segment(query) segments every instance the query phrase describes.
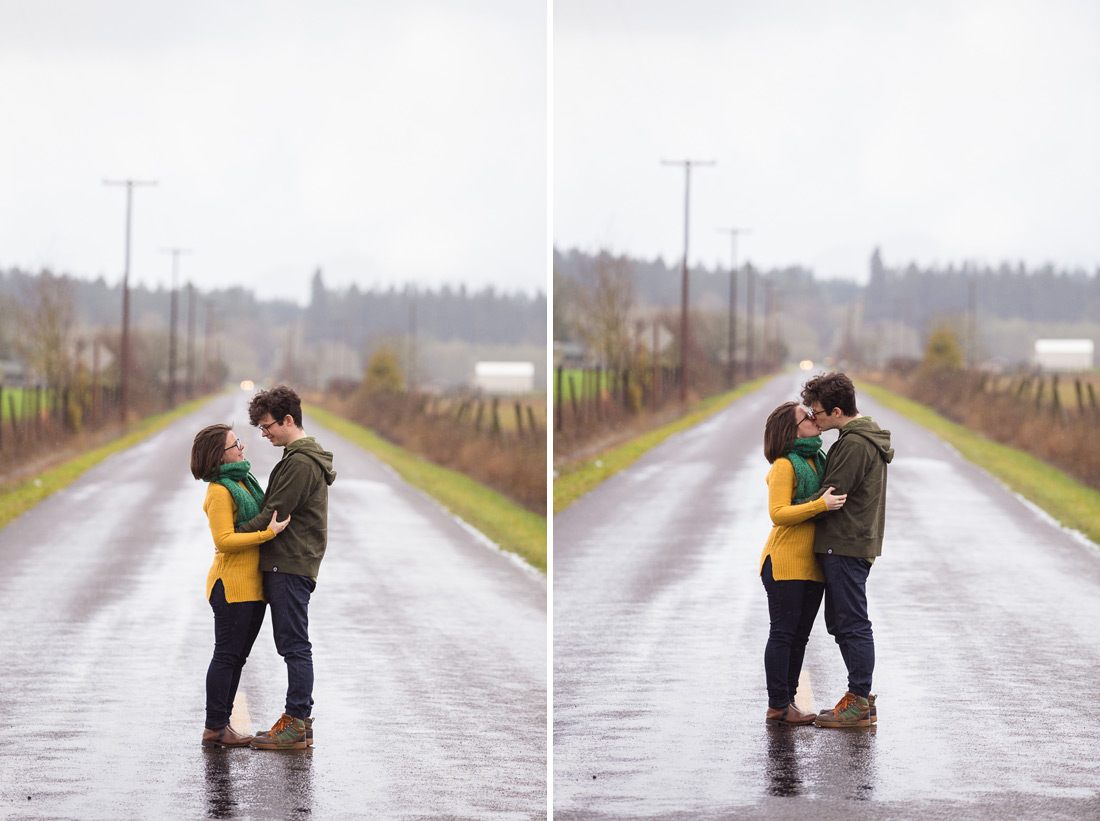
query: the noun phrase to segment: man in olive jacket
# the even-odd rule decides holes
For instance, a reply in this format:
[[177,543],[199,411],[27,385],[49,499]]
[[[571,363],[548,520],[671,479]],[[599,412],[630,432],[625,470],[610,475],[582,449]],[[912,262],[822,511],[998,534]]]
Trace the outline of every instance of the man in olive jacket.
[[245,533],[265,529],[274,510],[280,517],[291,516],[289,524],[276,538],[264,544],[259,554],[264,594],[270,606],[275,647],[286,663],[288,680],[285,713],[268,732],[257,733],[251,746],[261,749],[301,749],[312,743],[312,694],[314,678],[311,644],[308,635],[308,606],[327,544],[328,488],[337,476],[332,469],[332,455],[303,431],[301,405],[298,395],[289,387],[281,386],[255,394],[249,406],[249,419],[274,446],[286,448],[282,457],[270,474],[261,513],[236,529]]
[[856,406],[854,385],[845,374],[831,373],[813,378],[803,386],[802,398],[821,430],[839,430],[838,438],[828,451],[821,487],[848,496],[844,507],[816,517],[814,550],[826,580],[824,611],[827,630],[839,645],[848,673],[848,691],[833,710],[822,711],[815,722],[822,727],[868,726],[877,719],[871,688],[875,657],[874,640],[867,607],[866,582],[875,558],[881,555],[885,523],[887,468],[893,457],[889,431],[883,430],[869,417],[860,415]]

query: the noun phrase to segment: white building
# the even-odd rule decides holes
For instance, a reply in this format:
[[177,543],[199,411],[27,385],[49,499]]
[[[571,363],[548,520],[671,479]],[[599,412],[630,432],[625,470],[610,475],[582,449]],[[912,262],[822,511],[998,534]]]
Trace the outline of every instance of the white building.
[[475,388],[487,394],[521,394],[533,392],[535,365],[530,362],[477,362],[475,366]]
[[1040,339],[1035,341],[1034,356],[1034,364],[1045,371],[1058,372],[1084,371],[1093,369],[1094,355],[1094,342],[1090,339]]

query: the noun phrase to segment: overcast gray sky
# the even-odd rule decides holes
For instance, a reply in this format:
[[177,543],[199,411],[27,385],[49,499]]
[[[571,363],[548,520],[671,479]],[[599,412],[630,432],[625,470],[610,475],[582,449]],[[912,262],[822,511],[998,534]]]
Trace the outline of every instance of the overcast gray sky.
[[544,0],[257,0],[161,2],[142,0],[0,0],[0,267],[42,268],[120,282],[124,259],[125,194],[102,184],[103,179],[156,179],[158,187],[135,189],[131,281],[154,286],[171,282],[169,247],[193,248],[195,255],[181,258],[181,276],[204,288],[241,283],[264,295],[306,299],[311,275],[320,266],[329,285],[455,284],[532,292],[546,289],[547,207],[547,9]]
[[822,275],[866,279],[872,249],[880,245],[887,265],[1008,261],[1097,269],[1100,253],[1100,4],[1088,0],[806,1],[681,0],[675,4],[648,0],[554,0],[554,134],[553,231],[555,245],[680,260],[683,253],[684,170],[660,166],[660,159],[718,160],[717,167],[692,169],[690,256],[694,263],[729,266],[730,238],[716,229],[742,227],[752,231],[738,240],[738,261],[765,267],[802,263]]

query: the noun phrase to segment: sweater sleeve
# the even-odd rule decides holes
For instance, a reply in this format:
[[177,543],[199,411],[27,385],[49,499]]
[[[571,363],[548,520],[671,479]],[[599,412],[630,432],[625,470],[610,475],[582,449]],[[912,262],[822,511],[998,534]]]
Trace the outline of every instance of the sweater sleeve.
[[208,488],[203,508],[207,515],[216,550],[222,553],[233,553],[245,550],[273,539],[276,534],[269,527],[259,532],[247,533],[234,533],[234,526],[236,508],[228,489],[219,484],[211,483]]
[[784,457],[776,460],[766,478],[769,489],[769,511],[773,525],[788,526],[800,523],[828,510],[826,502],[821,498],[797,505],[792,505],[792,497],[795,485],[795,476],[794,469],[790,461]]

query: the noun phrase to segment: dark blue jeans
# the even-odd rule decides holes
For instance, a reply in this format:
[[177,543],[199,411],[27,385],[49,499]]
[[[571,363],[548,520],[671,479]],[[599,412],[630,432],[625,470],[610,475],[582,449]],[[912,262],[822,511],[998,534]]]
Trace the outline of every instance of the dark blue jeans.
[[848,672],[848,690],[856,695],[866,697],[870,694],[875,660],[875,653],[872,627],[867,608],[866,584],[872,563],[862,558],[829,554],[816,554],[826,579],[824,615],[827,629],[838,644]]
[[825,588],[822,583],[806,580],[774,580],[770,555],[765,561],[760,575],[767,593],[770,619],[770,630],[764,656],[766,682],[770,707],[781,708],[794,701],[809,636],[820,605]]
[[286,662],[288,681],[285,712],[295,718],[303,719],[312,716],[314,676],[311,645],[308,635],[308,604],[317,583],[308,577],[287,573],[263,571],[263,588],[270,607],[273,632],[276,649]]
[[229,723],[242,670],[263,622],[266,606],[262,601],[227,603],[223,583],[219,578],[213,587],[209,601],[214,614],[215,647],[206,678],[206,729],[219,729]]

